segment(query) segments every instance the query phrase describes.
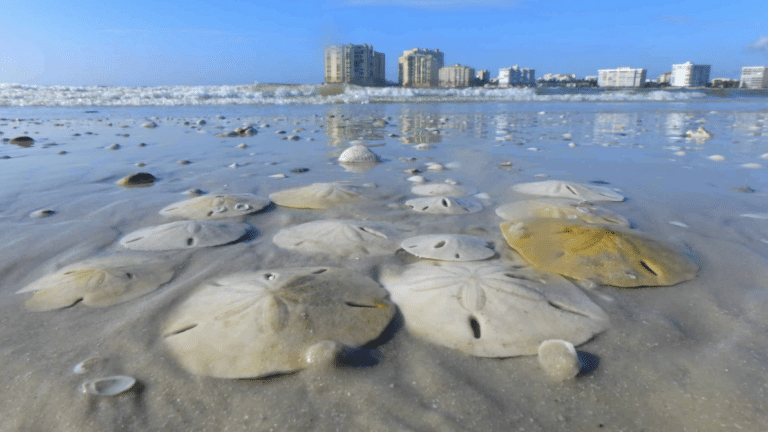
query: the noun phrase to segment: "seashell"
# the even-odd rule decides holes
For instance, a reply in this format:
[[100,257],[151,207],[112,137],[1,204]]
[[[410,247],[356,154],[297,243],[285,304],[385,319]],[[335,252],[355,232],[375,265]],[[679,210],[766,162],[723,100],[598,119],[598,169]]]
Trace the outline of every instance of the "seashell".
[[477,193],[476,189],[449,184],[442,183],[434,183],[423,185],[415,186],[410,190],[415,194],[425,196],[436,196],[459,197],[469,194]]
[[687,257],[667,244],[631,230],[613,225],[591,225],[576,221],[565,221],[557,219],[529,219],[522,222],[501,224],[502,233],[508,244],[535,268],[545,272],[555,273],[577,280],[590,280],[605,285],[621,287],[667,286],[693,279],[699,267]]
[[360,187],[335,183],[316,183],[311,185],[277,192],[270,194],[270,199],[278,205],[293,208],[318,209],[326,209],[355,201],[359,198]]
[[91,357],[82,361],[76,365],[73,369],[73,374],[81,375],[89,373],[93,371],[96,367],[98,365],[103,362],[103,359],[99,357]]
[[525,194],[583,200],[586,201],[622,201],[626,198],[609,188],[605,187],[560,181],[556,180],[549,180],[537,182],[515,184],[512,188],[514,191]]
[[540,200],[530,200],[518,201],[500,206],[496,210],[496,214],[504,220],[515,222],[531,218],[550,218],[570,220],[578,220],[592,224],[617,224],[628,228],[631,224],[628,219],[614,212],[587,202],[580,202],[567,199],[542,199]]
[[151,174],[142,172],[129,175],[116,182],[116,184],[126,187],[137,186],[148,186],[152,184],[158,179]]
[[123,247],[135,250],[152,250],[156,251],[164,250],[189,249],[222,245],[234,242],[244,237],[250,230],[250,225],[243,223],[231,223],[212,221],[177,221],[158,226],[141,229],[129,234],[119,241]]
[[173,356],[183,368],[194,374],[223,378],[255,378],[300,370],[316,362],[327,362],[333,359],[333,353],[343,346],[358,347],[378,337],[394,316],[395,308],[387,298],[388,293],[370,278],[341,268],[325,267],[279,269],[229,275],[206,283],[175,311],[162,329],[164,340]]
[[548,376],[554,380],[559,381],[564,381],[574,378],[580,372],[582,365],[573,344],[563,340],[553,339],[542,342],[537,351],[539,364]]
[[362,145],[353,145],[342,152],[338,158],[338,162],[343,163],[365,163],[380,162],[380,157],[368,148]]
[[380,280],[403,315],[405,326],[411,334],[436,344],[453,348],[472,355],[484,357],[505,357],[536,354],[540,344],[547,339],[564,338],[581,344],[607,328],[608,316],[577,287],[560,276],[542,274],[530,269],[514,269],[498,264],[482,262],[451,263],[423,261],[406,267],[405,271],[395,268],[384,268]]
[[167,217],[172,217],[196,220],[211,220],[244,215],[262,210],[270,204],[269,200],[250,194],[232,194],[230,195],[207,195],[194,198],[172,204],[160,210],[160,214]]
[[427,197],[408,200],[405,204],[412,207],[416,212],[435,214],[466,214],[479,212],[483,209],[482,205],[474,200],[454,198],[439,196],[434,197]]
[[488,242],[482,238],[468,235],[448,234],[438,234],[434,235],[423,235],[409,238],[400,243],[403,250],[418,257],[436,260],[449,261],[470,261],[483,260],[494,256],[495,252]]
[[83,383],[82,388],[83,393],[98,396],[116,396],[129,390],[136,384],[136,380],[134,378],[127,376],[112,376],[108,377],[90,380]]

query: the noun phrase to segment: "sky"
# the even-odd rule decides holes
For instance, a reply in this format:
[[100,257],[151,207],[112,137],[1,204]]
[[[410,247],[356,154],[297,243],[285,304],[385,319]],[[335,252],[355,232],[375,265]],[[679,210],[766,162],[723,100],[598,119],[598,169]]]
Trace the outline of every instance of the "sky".
[[535,69],[537,78],[547,73],[575,74],[580,77],[597,74],[597,69],[621,67],[646,68],[649,80],[671,70],[672,63],[711,64],[711,77],[739,78],[742,66],[768,65],[768,11],[763,0],[720,1],[704,0],[610,2],[591,0],[563,1],[515,0],[327,0],[306,1],[274,0],[230,0],[202,1],[126,0],[119,2],[96,2],[92,0],[4,0],[0,20],[0,83],[84,86],[236,85],[256,82],[310,84],[323,82],[323,47],[335,44],[368,44],[386,55],[386,79],[397,81],[397,58],[406,50],[418,47],[443,50],[446,65],[458,64],[491,71],[492,78],[498,76],[498,68],[516,65]]

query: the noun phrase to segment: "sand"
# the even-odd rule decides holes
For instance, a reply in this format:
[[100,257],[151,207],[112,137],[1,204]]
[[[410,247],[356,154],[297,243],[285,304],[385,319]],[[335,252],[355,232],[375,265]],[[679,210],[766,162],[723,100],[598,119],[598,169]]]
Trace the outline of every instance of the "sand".
[[[0,139],[26,135],[36,140],[30,148],[0,142],[0,194],[0,431],[16,431],[423,430],[615,430],[763,430],[768,421],[768,221],[739,215],[765,213],[768,184],[765,169],[744,169],[741,164],[760,162],[768,143],[768,114],[760,103],[727,102],[451,104],[139,108],[20,108],[0,110]],[[695,279],[670,287],[635,289],[587,286],[584,292],[610,316],[609,329],[575,349],[591,362],[591,372],[560,383],[548,378],[534,355],[502,359],[478,358],[410,336],[398,315],[380,339],[349,355],[342,364],[256,380],[203,378],[185,371],[171,358],[160,331],[171,315],[203,282],[237,272],[296,266],[340,266],[376,279],[380,268],[414,262],[407,254],[355,257],[303,254],[277,247],[271,238],[283,228],[322,219],[351,219],[390,222],[412,227],[407,236],[443,233],[470,234],[492,241],[501,261],[522,262],[503,240],[494,208],[518,199],[532,199],[512,191],[513,185],[545,178],[617,188],[627,201],[601,205],[628,218],[635,229],[668,242],[691,256],[700,269]],[[196,188],[208,193],[249,193],[264,197],[281,190],[329,181],[349,182],[366,190],[363,200],[325,210],[304,210],[279,207],[242,218],[256,229],[257,236],[235,244],[181,251],[176,256],[182,263],[171,282],[142,297],[104,308],[75,307],[45,312],[28,312],[19,289],[69,264],[122,251],[118,240],[132,231],[168,222],[158,211],[189,196],[183,192]],[[479,192],[483,210],[460,216],[416,213],[403,203],[418,196],[411,192],[414,167],[430,182],[454,181]],[[363,172],[349,172],[335,161],[353,139],[370,145],[383,162]],[[138,380],[132,390],[110,398],[81,393],[83,381],[122,374]],[[152,173],[158,180],[150,187],[122,188],[114,182],[137,171]],[[251,137],[216,138],[245,124],[272,125]],[[684,132],[702,125],[715,136],[702,143],[685,139]],[[102,358],[84,374],[73,373],[73,367],[91,357]],[[300,129],[300,141],[284,140],[272,131]],[[29,216],[42,208],[55,211],[45,218]],[[443,164],[444,171],[426,170],[429,161]],[[707,159],[713,153],[725,156],[720,163]],[[413,148],[419,143],[431,143],[429,151]],[[372,124],[381,118],[390,122],[385,127]],[[142,128],[150,120],[158,127]]]

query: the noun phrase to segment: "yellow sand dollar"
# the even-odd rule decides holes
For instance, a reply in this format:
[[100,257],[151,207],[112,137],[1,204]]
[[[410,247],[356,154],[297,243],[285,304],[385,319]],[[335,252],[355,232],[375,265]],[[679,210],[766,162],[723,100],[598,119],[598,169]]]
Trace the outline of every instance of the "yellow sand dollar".
[[698,268],[691,260],[671,246],[627,229],[611,226],[591,225],[554,219],[530,219],[522,222],[501,224],[502,233],[509,245],[514,249],[535,268],[580,280],[591,280],[601,284],[620,287],[669,286],[694,278]]

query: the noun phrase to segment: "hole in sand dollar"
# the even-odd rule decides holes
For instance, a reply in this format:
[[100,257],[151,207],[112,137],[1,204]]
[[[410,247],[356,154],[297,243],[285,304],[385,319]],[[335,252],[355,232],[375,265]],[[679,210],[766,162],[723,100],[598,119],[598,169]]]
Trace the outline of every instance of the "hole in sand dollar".
[[405,204],[420,212],[432,214],[467,214],[479,212],[483,209],[482,205],[473,199],[463,198],[437,197],[425,197],[408,200]]
[[[545,340],[560,336],[581,344],[608,327],[608,316],[577,287],[560,276],[543,274],[529,268],[513,270],[506,266],[486,262],[436,263],[422,261],[408,266],[403,270],[399,267],[384,268],[379,281],[387,289],[403,315],[405,326],[411,334],[436,344],[453,348],[472,355],[486,357],[505,357],[536,354],[539,344]],[[510,278],[507,274],[521,274],[520,278]],[[534,284],[527,279],[538,280]]]
[[[311,347],[323,341],[334,341],[341,346],[358,347],[378,337],[390,322],[395,312],[394,306],[387,298],[387,292],[370,278],[344,269],[327,267],[287,268],[281,270],[233,274],[205,284],[176,309],[163,327],[164,342],[175,359],[189,372],[201,375],[223,378],[255,378],[297,371],[307,366],[306,354]],[[280,273],[280,278],[269,277]]]
[[432,247],[436,248],[440,248],[444,246],[445,246],[445,241],[443,241],[441,240]]

